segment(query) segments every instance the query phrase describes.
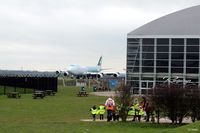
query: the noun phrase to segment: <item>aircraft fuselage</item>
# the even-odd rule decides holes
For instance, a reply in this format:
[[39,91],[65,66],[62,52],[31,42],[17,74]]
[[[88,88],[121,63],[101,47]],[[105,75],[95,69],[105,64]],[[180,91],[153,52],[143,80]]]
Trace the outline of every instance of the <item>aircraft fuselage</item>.
[[74,65],[70,65],[70,66],[67,70],[68,73],[72,75],[82,75],[90,73],[99,73],[101,71],[101,67],[99,66],[86,66]]

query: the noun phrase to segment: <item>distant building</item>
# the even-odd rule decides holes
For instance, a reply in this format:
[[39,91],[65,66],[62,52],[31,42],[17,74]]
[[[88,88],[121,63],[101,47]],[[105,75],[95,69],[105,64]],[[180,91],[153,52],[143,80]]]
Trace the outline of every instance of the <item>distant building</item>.
[[127,37],[127,78],[126,83],[134,87],[134,93],[141,93],[144,89],[144,91],[164,82],[168,79],[169,80],[178,79],[178,83],[185,85],[189,82],[200,85],[200,60],[199,56],[200,50],[200,6],[196,6],[194,7],[188,8],[165,16],[155,20],[129,33]]

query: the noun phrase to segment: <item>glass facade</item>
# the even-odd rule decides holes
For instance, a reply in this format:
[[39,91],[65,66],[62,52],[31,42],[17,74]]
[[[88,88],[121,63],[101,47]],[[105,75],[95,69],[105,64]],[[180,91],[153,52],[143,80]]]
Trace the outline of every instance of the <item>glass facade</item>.
[[141,92],[141,89],[149,89],[156,86],[158,84],[165,82],[167,78],[172,79],[175,77],[178,77],[183,81],[182,85],[186,84],[185,80],[195,81],[194,83],[199,84],[200,78],[199,69],[200,71],[200,65],[199,67],[200,62],[199,53],[200,49],[199,44],[199,38],[128,38],[127,41],[127,84],[132,85],[137,92]]

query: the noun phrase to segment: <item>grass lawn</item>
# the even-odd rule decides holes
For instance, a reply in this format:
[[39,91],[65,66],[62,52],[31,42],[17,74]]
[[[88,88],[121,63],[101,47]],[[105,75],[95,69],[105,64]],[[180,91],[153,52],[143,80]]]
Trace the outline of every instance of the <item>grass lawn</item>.
[[[132,132],[141,133],[139,132],[148,133],[159,133],[178,132],[183,133],[184,131],[189,132],[188,127],[193,125],[188,125],[180,127],[168,124],[160,124],[160,125],[148,123],[137,123],[129,122],[125,123],[119,122],[109,122],[111,123],[103,122],[83,122],[79,119],[87,119],[91,118],[89,111],[92,105],[96,104],[105,103],[106,97],[89,96],[87,97],[76,97],[76,92],[80,89],[75,87],[59,87],[58,93],[54,96],[48,96],[43,99],[32,99],[32,94],[22,94],[21,99],[10,99],[5,96],[0,95],[0,133],[99,133],[111,133]],[[200,123],[196,123],[192,124],[200,131],[199,127]]]
[[166,133],[190,133],[188,132],[200,133],[200,122],[196,122],[191,124],[190,124],[176,128],[172,130],[171,130],[168,132]]

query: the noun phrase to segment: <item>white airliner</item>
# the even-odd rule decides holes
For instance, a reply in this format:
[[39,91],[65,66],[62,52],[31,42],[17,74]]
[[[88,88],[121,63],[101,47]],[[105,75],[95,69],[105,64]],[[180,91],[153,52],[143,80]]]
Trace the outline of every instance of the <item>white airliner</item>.
[[75,77],[78,78],[82,77],[83,78],[100,78],[106,76],[121,77],[125,77],[125,74],[124,73],[116,72],[103,72],[101,71],[106,69],[102,69],[101,64],[102,66],[102,56],[101,56],[98,61],[97,65],[95,66],[82,66],[75,64],[71,65],[67,68],[67,72],[64,73],[65,76],[70,75]]

